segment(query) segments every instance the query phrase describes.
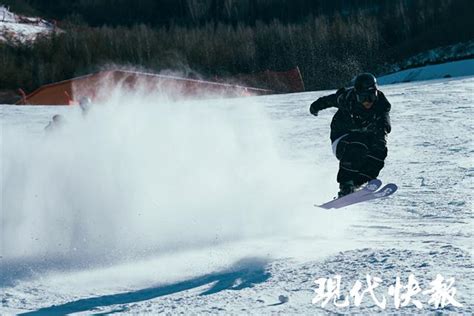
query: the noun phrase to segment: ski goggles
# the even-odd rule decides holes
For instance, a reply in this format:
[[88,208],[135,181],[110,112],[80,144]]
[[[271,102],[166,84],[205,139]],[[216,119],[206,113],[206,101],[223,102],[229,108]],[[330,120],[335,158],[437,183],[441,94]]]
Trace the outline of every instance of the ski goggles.
[[377,99],[377,91],[376,89],[372,89],[367,91],[361,92],[356,92],[356,98],[359,103],[370,102],[375,102]]

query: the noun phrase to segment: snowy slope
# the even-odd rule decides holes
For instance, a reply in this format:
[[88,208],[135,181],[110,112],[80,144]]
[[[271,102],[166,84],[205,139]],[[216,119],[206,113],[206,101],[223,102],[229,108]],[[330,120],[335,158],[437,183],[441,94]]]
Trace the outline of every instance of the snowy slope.
[[458,61],[450,62],[434,65],[429,65],[421,67],[412,68],[381,76],[377,79],[380,85],[396,83],[418,81],[438,79],[455,77],[470,76],[474,76],[474,59],[467,59]]
[[4,6],[0,5],[0,42],[13,40],[23,42],[35,40],[40,35],[47,35],[54,31],[58,31],[53,24],[43,19],[19,16],[11,12]]
[[440,63],[456,60],[468,59],[474,55],[474,40],[469,40],[471,41],[462,42],[455,44],[436,48],[426,51],[422,52],[403,61],[397,65],[393,65],[393,71],[391,72],[399,71],[402,69],[412,68],[430,64],[442,64]]
[[[443,313],[474,313],[472,255],[473,126],[472,120],[474,77],[382,86],[382,90],[391,102],[393,131],[389,137],[389,157],[380,179],[397,183],[401,189],[391,198],[335,211],[320,210],[311,206],[331,198],[337,190],[335,179],[337,164],[330,150],[329,125],[334,110],[325,110],[316,118],[308,114],[309,103],[328,91],[238,99],[175,103],[162,99],[115,94],[109,104],[97,105],[85,120],[76,108],[2,106],[2,174],[1,313],[62,314],[66,313],[103,314],[111,313],[230,314],[326,314],[330,312],[373,313],[382,311],[367,294],[360,306],[338,308],[333,305],[312,304],[317,279],[341,275],[344,294],[358,280],[365,282],[365,274],[380,277],[383,282],[376,295],[388,298],[385,313],[397,312],[387,289],[399,275],[404,283],[412,272],[425,290],[438,274],[455,278],[456,298],[464,307],[445,306]],[[56,133],[44,134],[43,128],[55,113],[63,113],[69,123]],[[429,295],[417,294],[427,313],[436,309],[428,306]],[[409,305],[397,311],[407,314],[420,313],[415,306]]]

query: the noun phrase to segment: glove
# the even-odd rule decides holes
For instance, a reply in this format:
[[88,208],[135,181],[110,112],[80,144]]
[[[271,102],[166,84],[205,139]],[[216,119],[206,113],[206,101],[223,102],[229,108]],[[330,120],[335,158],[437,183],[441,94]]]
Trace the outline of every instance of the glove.
[[318,113],[319,111],[316,106],[313,105],[314,103],[310,106],[310,110],[309,108],[311,114],[315,116],[318,116]]
[[312,115],[317,116],[318,116],[319,108],[318,103],[320,99],[319,99],[315,101],[311,104],[311,105],[309,110]]

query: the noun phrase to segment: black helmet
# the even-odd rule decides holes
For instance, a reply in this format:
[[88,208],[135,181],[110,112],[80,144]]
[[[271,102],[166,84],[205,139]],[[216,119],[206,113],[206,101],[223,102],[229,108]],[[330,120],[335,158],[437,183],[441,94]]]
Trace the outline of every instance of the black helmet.
[[354,86],[356,92],[364,92],[378,88],[377,87],[377,82],[375,76],[370,73],[363,73],[358,75],[355,79]]
[[358,75],[355,79],[354,86],[354,90],[356,94],[357,101],[361,103],[366,101],[373,102],[377,99],[377,82],[375,76],[370,73],[363,73]]

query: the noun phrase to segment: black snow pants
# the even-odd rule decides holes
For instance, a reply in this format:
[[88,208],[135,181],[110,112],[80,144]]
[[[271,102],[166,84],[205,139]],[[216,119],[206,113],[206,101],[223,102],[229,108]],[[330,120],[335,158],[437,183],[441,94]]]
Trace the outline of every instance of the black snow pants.
[[368,133],[353,132],[340,139],[337,145],[335,155],[340,162],[337,177],[337,182],[342,183],[352,180],[356,186],[361,185],[377,177],[384,166],[384,161],[387,156],[387,151],[385,135],[376,135]]

